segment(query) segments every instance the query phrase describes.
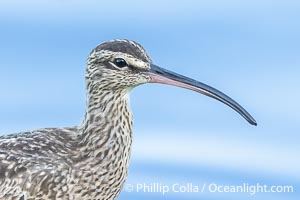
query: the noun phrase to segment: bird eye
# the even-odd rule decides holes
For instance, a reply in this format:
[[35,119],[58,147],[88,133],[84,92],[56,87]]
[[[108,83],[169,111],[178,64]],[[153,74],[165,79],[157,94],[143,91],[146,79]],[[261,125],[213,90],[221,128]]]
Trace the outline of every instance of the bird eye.
[[114,61],[115,64],[120,68],[122,68],[128,65],[126,61],[122,58],[116,58]]

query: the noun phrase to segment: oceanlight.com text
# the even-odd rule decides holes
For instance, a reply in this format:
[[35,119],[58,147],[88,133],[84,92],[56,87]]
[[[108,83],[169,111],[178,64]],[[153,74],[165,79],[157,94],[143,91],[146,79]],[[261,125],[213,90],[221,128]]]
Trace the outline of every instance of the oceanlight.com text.
[[193,183],[180,183],[166,184],[157,182],[155,183],[146,183],[126,184],[124,189],[128,192],[147,193],[159,193],[164,195],[168,193],[202,193],[206,192],[213,193],[246,193],[250,195],[254,195],[258,193],[291,193],[295,191],[292,185],[270,185],[258,183],[254,184],[243,183],[239,185],[231,185],[212,183],[204,183],[200,185]]

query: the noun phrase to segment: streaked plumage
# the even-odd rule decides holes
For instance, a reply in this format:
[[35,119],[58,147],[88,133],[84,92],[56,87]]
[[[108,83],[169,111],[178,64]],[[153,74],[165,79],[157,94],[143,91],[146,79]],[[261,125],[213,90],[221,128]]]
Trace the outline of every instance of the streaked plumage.
[[[174,80],[178,81],[182,76],[175,74],[173,80],[170,71],[164,70],[152,64],[150,59],[146,52],[138,43],[128,40],[113,40],[99,45],[91,52],[88,58],[85,78],[86,80],[87,102],[85,118],[80,126],[69,128],[56,128],[42,129],[23,133],[0,136],[0,199],[34,200],[49,199],[63,200],[74,199],[87,199],[112,200],[116,198],[120,192],[127,175],[132,141],[132,116],[129,106],[129,93],[132,88],[143,83],[154,82],[173,84]],[[246,111],[230,98],[216,90],[205,85],[200,90],[187,86],[201,83],[197,82],[193,83],[187,79],[184,85],[176,85],[200,92],[222,101],[236,110],[252,124],[256,124],[254,120]],[[170,76],[173,82],[164,82],[160,77]]]

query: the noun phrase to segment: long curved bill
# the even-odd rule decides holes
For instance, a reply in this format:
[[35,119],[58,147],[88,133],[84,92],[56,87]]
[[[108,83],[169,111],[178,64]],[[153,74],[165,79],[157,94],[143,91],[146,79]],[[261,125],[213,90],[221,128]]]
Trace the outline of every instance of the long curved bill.
[[218,90],[205,84],[184,76],[178,74],[168,70],[164,69],[153,64],[151,64],[151,67],[150,72],[148,72],[149,75],[152,83],[159,83],[177,86],[198,92],[210,97],[211,97],[227,105],[236,111],[243,117],[251,124],[253,125],[257,125],[257,124],[254,118],[241,106],[235,101],[231,98]]

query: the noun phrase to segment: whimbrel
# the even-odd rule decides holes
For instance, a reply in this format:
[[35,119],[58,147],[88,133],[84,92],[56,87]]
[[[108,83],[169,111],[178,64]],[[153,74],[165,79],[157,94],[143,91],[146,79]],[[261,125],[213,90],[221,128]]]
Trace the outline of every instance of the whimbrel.
[[117,199],[127,175],[131,149],[132,137],[132,116],[129,106],[129,93],[133,87],[146,83],[159,83],[173,85],[196,91],[225,103],[239,113],[252,125],[256,125],[255,121],[247,111],[225,94],[205,84],[175,73],[152,64],[151,59],[141,45],[133,41],[127,40],[113,40],[99,45],[89,54],[85,76],[87,99],[86,111],[84,119],[81,125],[70,128],[49,128],[8,135],[0,137],[0,199],[15,200],[43,200],[48,199],[55,200],[82,200],[86,199],[109,200]]

